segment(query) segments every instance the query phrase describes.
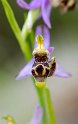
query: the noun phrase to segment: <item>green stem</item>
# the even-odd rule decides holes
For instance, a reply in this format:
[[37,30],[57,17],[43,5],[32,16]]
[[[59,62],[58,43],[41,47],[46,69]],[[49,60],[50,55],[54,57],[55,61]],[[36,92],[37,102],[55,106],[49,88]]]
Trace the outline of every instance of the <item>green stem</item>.
[[56,124],[54,113],[53,107],[51,99],[50,92],[48,87],[45,87],[45,94],[46,102],[46,106],[48,113],[49,120],[49,124]]
[[29,54],[30,50],[28,43],[26,42],[22,36],[21,31],[17,22],[14,14],[12,9],[7,0],[1,0],[5,13],[11,27],[13,32],[14,32],[14,34],[16,37],[20,47],[24,55],[27,59],[28,60],[30,60],[31,56],[31,54]]
[[43,114],[42,123],[40,124],[47,124],[46,115],[45,100],[44,95],[44,88],[38,88],[36,87],[34,78],[32,78],[32,79],[34,83],[34,85],[36,89],[37,93],[40,106],[43,108]]
[[[27,38],[29,32],[31,31],[32,27],[35,22],[40,12],[40,9],[37,9],[37,10],[32,10],[28,12],[28,15],[26,19],[26,20],[23,26],[23,27],[21,32],[22,40],[24,41],[20,46],[24,54],[24,55],[27,61],[29,61],[30,59],[32,57],[30,53],[30,49],[28,43],[26,42],[26,38]],[[23,45],[23,46],[22,45]],[[21,46],[22,46],[22,47]]]
[[27,33],[31,31],[29,30],[31,30],[33,25],[37,19],[38,15],[39,17],[40,9],[35,9],[37,10],[32,10],[28,12],[28,15],[22,29],[22,36],[24,39],[25,40],[27,36]]
[[[30,54],[30,49],[28,44],[23,43],[23,45],[21,46],[20,46],[23,53],[27,61],[29,61],[32,57],[31,53],[30,55],[29,52]],[[26,45],[24,45],[24,44],[25,44]]]
[[43,110],[43,115],[42,124],[47,124],[46,115],[45,100],[44,97],[44,88],[38,88],[36,87],[37,92],[40,104],[42,106]]

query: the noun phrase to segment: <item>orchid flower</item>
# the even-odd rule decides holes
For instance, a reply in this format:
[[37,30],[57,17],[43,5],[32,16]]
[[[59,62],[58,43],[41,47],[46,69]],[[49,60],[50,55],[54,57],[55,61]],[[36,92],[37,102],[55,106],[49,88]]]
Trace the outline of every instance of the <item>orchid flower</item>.
[[[43,87],[45,83],[44,83],[46,78],[51,76],[55,76],[65,78],[67,78],[71,76],[71,74],[69,74],[66,70],[65,72],[64,68],[59,65],[56,61],[55,57],[52,57],[51,59],[50,54],[54,51],[54,47],[50,47],[50,35],[48,30],[47,27],[44,26],[42,30],[41,26],[38,26],[36,30],[36,37],[35,46],[34,46],[35,48],[33,52],[33,56],[34,56],[30,61],[19,73],[19,74],[16,79],[18,80],[24,78],[28,76],[33,76],[35,78],[36,82],[36,86],[41,87]],[[43,36],[43,37],[41,36],[42,34]],[[44,40],[43,38],[44,36]]]
[[31,3],[28,4],[28,3],[23,0],[17,0],[17,4],[23,9],[27,9],[30,10],[40,8],[41,10],[41,14],[40,14],[44,21],[46,25],[50,28],[51,28],[50,18],[50,14],[52,5],[51,6],[50,0],[32,0]]

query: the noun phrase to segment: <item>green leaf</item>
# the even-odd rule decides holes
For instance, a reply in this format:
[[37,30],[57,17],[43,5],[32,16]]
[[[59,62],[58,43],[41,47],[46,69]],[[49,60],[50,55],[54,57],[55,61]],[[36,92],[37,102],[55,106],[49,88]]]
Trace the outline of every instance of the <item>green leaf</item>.
[[9,4],[7,0],[1,0],[3,7],[5,11],[5,13],[9,22],[10,25],[16,37],[22,51],[24,55],[27,60],[30,60],[31,56],[31,54],[29,54],[30,49],[28,44],[23,38],[21,34],[21,31],[16,20],[12,9]]
[[13,12],[8,2],[6,1],[8,0],[1,0],[3,7],[5,11],[5,13],[9,22],[12,29],[18,41],[20,41],[21,33],[20,29],[16,20]]

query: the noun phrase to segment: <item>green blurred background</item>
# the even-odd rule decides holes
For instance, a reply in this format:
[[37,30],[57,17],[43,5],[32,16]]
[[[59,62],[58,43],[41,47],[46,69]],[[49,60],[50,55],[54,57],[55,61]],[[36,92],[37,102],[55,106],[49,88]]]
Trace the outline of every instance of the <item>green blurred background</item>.
[[[59,9],[54,9],[52,10],[51,19],[52,26],[51,33],[51,45],[55,47],[55,52],[54,50],[53,56],[56,56],[58,62],[68,70],[72,75],[72,77],[68,79],[52,78],[48,78],[48,82],[47,83],[50,89],[53,103],[54,107],[55,115],[57,120],[57,124],[78,124],[78,10],[75,10],[71,12],[65,13],[67,14],[62,15],[59,13]],[[35,89],[34,88],[33,83],[31,80],[31,78],[27,78],[20,81],[16,81],[15,78],[19,71],[26,63],[23,54],[22,54],[16,39],[13,33],[7,20],[2,6],[1,1],[0,2],[0,118],[5,115],[9,114],[13,116],[18,124],[26,124],[31,118],[33,114],[35,106],[37,105],[38,101]],[[22,10],[16,5],[16,0],[8,0],[12,7],[14,11],[17,20],[21,28],[24,21],[23,12],[26,12]],[[0,123],[2,124],[6,123],[1,119],[0,119]],[[34,27],[36,27],[37,23],[36,23]]]

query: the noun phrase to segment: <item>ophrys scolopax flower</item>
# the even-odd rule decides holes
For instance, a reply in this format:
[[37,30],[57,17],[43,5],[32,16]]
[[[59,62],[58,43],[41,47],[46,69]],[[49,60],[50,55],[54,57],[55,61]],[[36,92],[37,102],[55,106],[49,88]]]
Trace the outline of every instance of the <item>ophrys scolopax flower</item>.
[[[54,57],[51,58],[50,55],[53,51],[54,49],[54,47],[49,47],[50,45],[50,37],[48,29],[45,27],[43,27],[43,29],[39,26],[38,25],[36,32],[36,38],[35,47],[32,54],[33,54],[33,57],[29,63],[22,69],[17,77],[17,79],[21,79],[28,76],[33,76],[36,81],[36,86],[41,87],[43,87],[45,85],[45,81],[47,78],[48,77],[54,76],[67,78],[68,77],[72,76],[67,72],[56,62],[56,58]],[[41,35],[42,33],[43,31],[43,36]],[[44,35],[44,39],[43,37]]]

